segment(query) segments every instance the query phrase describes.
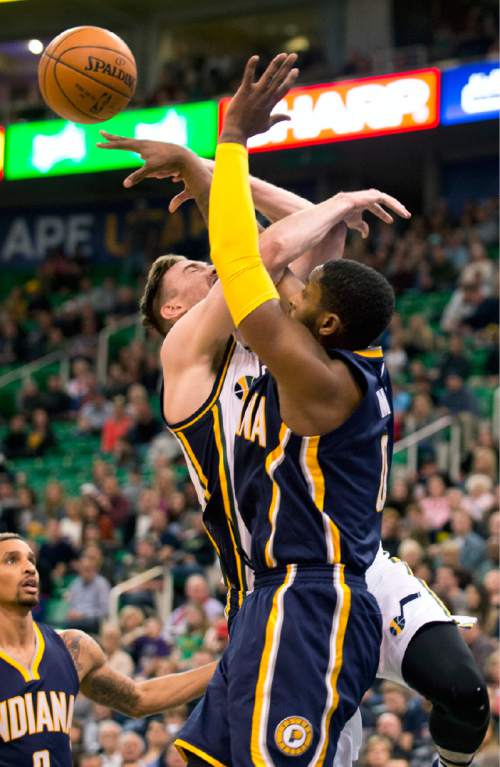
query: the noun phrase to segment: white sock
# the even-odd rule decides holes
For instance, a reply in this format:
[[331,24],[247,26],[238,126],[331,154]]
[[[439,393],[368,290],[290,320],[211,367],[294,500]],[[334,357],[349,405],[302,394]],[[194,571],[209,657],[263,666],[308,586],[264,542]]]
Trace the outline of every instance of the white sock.
[[456,767],[457,765],[461,767],[467,767],[472,763],[475,753],[467,753],[450,751],[442,748],[438,748],[439,760],[440,767]]

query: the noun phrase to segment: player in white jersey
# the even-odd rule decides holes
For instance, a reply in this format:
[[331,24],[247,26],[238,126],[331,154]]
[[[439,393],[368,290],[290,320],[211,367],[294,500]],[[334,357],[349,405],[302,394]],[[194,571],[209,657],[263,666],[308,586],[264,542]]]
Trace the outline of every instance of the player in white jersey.
[[[485,686],[465,645],[460,638],[452,617],[426,585],[414,577],[404,563],[390,559],[380,550],[367,575],[367,584],[379,603],[383,620],[383,637],[379,668],[379,676],[413,687],[432,701],[431,729],[444,765],[468,765],[481,742],[488,722],[488,702]],[[220,356],[213,338],[213,328],[218,341],[229,333],[225,311],[220,305],[220,294],[213,287],[208,301],[203,300],[211,288],[212,274],[206,265],[186,269],[178,264],[167,272],[147,282],[146,297],[154,325],[164,334],[180,318],[189,338],[199,353],[199,361],[186,365],[190,372],[183,380],[178,375],[174,385],[166,387],[169,406],[175,414],[171,422],[187,422],[211,394]],[[318,245],[337,221],[332,214],[332,200],[315,207],[308,202],[265,183],[254,179],[253,192],[256,205],[272,220],[294,212],[296,216],[268,237],[268,244],[283,265],[283,245],[295,244],[297,257],[308,244]],[[111,147],[139,151],[147,162],[145,166],[131,175],[132,183],[149,175],[162,177],[169,175],[186,180],[188,188],[171,203],[171,209],[192,195],[202,208],[207,203],[210,163],[196,163],[192,156],[182,155],[182,150],[153,142],[140,142],[107,135]],[[358,721],[345,728],[337,756],[343,765],[356,757],[356,736],[360,731]],[[355,205],[344,218],[352,226],[367,235],[367,226],[362,220],[362,208],[377,203],[375,197],[367,198],[365,193],[364,206]],[[207,379],[205,389],[194,396],[188,381],[194,377],[198,383]],[[199,474],[192,459],[185,450],[202,496],[206,488],[200,487]],[[229,374],[238,380],[254,374],[239,368]],[[225,435],[231,431],[226,418],[235,417],[235,408],[226,417]],[[299,267],[311,268],[311,259],[306,258]],[[164,371],[173,361],[164,359]],[[258,362],[251,362],[252,371]],[[171,380],[172,370],[165,380]]]

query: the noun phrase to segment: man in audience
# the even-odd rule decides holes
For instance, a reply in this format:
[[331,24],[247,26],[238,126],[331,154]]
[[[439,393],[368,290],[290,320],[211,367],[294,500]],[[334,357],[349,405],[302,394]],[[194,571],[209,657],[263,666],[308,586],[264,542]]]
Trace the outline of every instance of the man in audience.
[[110,583],[98,573],[95,561],[83,557],[78,562],[77,569],[79,574],[69,588],[67,597],[68,605],[67,618],[65,622],[66,628],[78,628],[90,633],[98,633],[100,622],[108,615],[109,603]]

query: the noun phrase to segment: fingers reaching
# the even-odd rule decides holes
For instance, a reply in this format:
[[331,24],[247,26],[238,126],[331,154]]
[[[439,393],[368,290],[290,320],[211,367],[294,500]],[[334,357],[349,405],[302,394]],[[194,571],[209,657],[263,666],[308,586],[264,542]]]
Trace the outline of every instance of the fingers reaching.
[[257,83],[258,86],[263,86],[267,87],[278,74],[288,57],[286,53],[280,53],[274,57],[263,73],[259,79]]
[[390,195],[383,193],[379,193],[378,197],[377,202],[392,210],[398,215],[404,218],[410,218],[411,214],[406,207],[395,198]]
[[271,127],[280,122],[285,121],[290,121],[291,119],[290,115],[286,114],[274,114],[270,116],[270,127]]
[[267,91],[273,98],[278,100],[286,94],[298,75],[299,70],[293,67],[297,59],[297,54],[286,54],[282,53],[275,57],[265,71],[255,86],[259,89]]
[[384,222],[391,225],[394,221],[393,217],[386,211],[385,211],[383,207],[377,203],[372,203],[368,208],[374,215]]
[[192,195],[190,194],[189,190],[185,189],[183,191],[176,195],[172,198],[169,204],[168,209],[170,213],[175,213],[181,206],[185,201],[192,199]]
[[361,220],[358,229],[359,233],[360,232],[363,239],[367,239],[370,231],[369,226],[362,218]]
[[288,92],[295,82],[299,74],[299,68],[292,68],[289,72],[282,84],[278,87],[275,93],[275,97],[278,101],[285,96]]
[[244,72],[241,85],[246,88],[250,87],[254,83],[255,75],[256,68],[259,60],[259,56],[253,55],[247,62]]
[[125,188],[129,188],[135,185],[141,181],[148,176],[148,170],[146,166],[143,166],[131,174],[123,180],[123,185]]
[[133,139],[109,133],[106,131],[100,129],[100,134],[108,141],[104,142],[100,142],[95,145],[99,148],[108,149],[126,149],[132,151],[136,151],[137,147],[137,142]]

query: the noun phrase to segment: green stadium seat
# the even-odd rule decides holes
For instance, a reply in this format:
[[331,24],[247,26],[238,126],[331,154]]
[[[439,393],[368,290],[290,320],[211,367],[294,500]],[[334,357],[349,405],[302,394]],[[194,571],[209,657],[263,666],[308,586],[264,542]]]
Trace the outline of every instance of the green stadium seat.
[[491,418],[493,414],[494,394],[494,390],[489,387],[479,387],[475,386],[473,391],[479,403],[480,415],[484,418]]

